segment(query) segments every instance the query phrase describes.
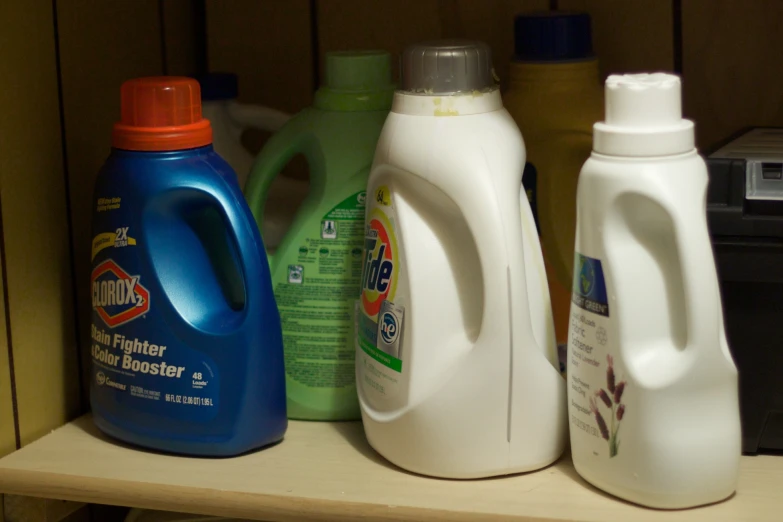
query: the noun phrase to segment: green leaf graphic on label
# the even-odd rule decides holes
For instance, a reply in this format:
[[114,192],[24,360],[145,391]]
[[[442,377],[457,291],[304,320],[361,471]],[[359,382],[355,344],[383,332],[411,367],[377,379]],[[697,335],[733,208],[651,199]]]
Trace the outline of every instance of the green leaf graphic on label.
[[333,208],[324,216],[324,220],[336,220],[355,221],[364,220],[365,215],[366,195],[366,191],[362,190],[352,195],[345,199]]
[[590,282],[587,277],[583,274],[581,274],[582,293],[587,294],[590,287]]
[[601,260],[582,255],[577,252],[574,266],[579,268],[574,272],[572,301],[576,306],[589,312],[609,317],[609,300]]

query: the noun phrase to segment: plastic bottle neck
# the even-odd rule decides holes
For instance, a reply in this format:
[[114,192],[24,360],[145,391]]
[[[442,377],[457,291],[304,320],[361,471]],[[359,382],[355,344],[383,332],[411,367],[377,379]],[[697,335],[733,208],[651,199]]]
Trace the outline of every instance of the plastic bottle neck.
[[388,89],[384,90],[368,91],[354,91],[356,92],[335,90],[324,87],[319,88],[315,94],[314,102],[313,106],[317,109],[328,111],[355,112],[370,111],[387,111],[390,109],[392,97],[394,92],[394,86],[390,85]]
[[536,83],[548,83],[571,84],[576,88],[584,84],[599,85],[599,76],[598,61],[595,57],[587,60],[556,62],[512,62],[510,66],[510,89],[524,88]]
[[448,117],[453,116],[464,116],[492,112],[504,108],[498,87],[491,90],[484,92],[463,93],[446,95],[434,95],[416,94],[404,91],[399,91],[395,93],[392,112],[402,114],[422,116]]
[[140,159],[158,160],[163,159],[178,159],[201,156],[212,154],[214,153],[213,144],[210,144],[198,147],[185,149],[165,151],[146,151],[130,150],[112,147],[111,151],[113,156],[120,157],[130,157]]
[[591,154],[591,157],[605,161],[617,163],[635,164],[642,163],[660,163],[669,162],[674,160],[687,159],[699,155],[699,151],[695,148],[692,148],[683,152],[679,152],[670,154],[663,154],[644,156],[627,156],[601,153],[594,150]]

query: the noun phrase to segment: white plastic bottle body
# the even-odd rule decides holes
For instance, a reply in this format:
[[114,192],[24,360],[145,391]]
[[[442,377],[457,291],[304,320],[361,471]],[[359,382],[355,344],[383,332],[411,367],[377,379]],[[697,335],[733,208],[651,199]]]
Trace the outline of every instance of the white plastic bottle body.
[[213,129],[213,145],[215,149],[232,167],[236,173],[241,187],[244,187],[255,158],[241,143],[241,136],[246,129],[251,128],[272,132],[279,130],[290,118],[288,114],[269,108],[261,106],[241,104],[234,100],[203,101],[202,111],[204,118],[209,119]]
[[568,350],[568,401],[572,454],[578,473],[601,489],[632,502],[659,508],[680,508],[715,502],[730,496],[736,488],[741,448],[737,374],[725,337],[719,289],[706,220],[707,171],[703,160],[694,150],[684,154],[648,158],[616,157],[594,153],[582,169],[578,188],[576,252]]
[[[520,183],[525,159],[522,137],[496,92],[484,94],[485,100],[437,100],[433,97],[398,94],[382,132],[368,184],[367,239],[357,335],[357,384],[365,430],[371,445],[393,463],[417,473],[452,478],[474,478],[538,469],[558,459],[564,447],[566,430],[564,381],[559,375],[543,261],[531,212]],[[399,112],[401,108],[437,103],[439,108],[450,103],[459,116],[425,116]],[[490,112],[470,113],[471,103],[486,103],[496,108]],[[380,306],[383,300],[394,304],[393,319]],[[370,345],[378,322],[378,347],[391,346],[381,351]],[[382,329],[393,325],[394,335]]]

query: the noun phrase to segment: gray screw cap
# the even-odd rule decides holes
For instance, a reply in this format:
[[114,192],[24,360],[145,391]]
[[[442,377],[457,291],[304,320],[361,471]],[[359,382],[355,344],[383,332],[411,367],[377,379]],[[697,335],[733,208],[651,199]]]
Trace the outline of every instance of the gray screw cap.
[[457,93],[488,90],[496,85],[492,65],[491,48],[481,41],[461,40],[441,40],[415,44],[407,47],[403,53],[401,63],[401,90],[415,93],[447,95]]

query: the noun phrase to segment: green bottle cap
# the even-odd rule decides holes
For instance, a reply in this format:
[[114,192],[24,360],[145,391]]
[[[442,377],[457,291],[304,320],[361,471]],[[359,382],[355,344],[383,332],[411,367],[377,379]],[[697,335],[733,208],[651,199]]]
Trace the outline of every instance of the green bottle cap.
[[391,78],[391,55],[384,51],[348,51],[344,52],[326,52],[325,77],[325,84],[316,92],[314,105],[317,109],[336,111],[371,111],[390,110],[395,86]]

